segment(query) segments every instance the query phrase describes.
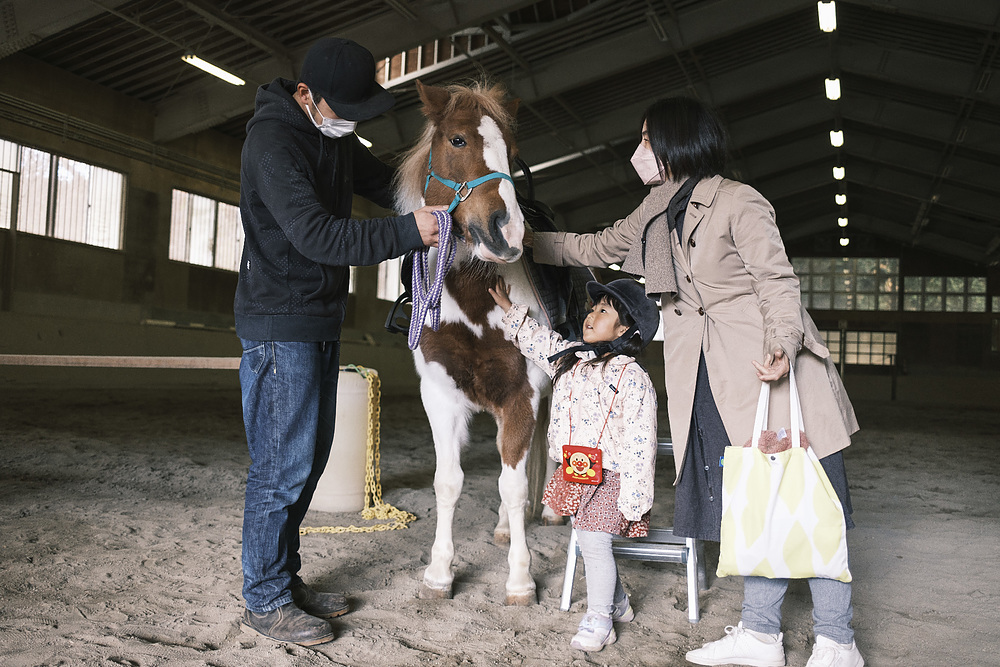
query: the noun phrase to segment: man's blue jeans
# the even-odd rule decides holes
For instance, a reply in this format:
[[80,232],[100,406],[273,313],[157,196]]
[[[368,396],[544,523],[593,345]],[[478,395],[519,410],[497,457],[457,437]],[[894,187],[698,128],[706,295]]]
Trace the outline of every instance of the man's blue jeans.
[[258,613],[271,611],[291,601],[290,586],[300,581],[299,528],[329,457],[335,426],[340,343],[255,341],[241,339],[243,350],[240,372],[244,421],[251,460],[246,489],[243,531],[242,562],[244,578],[243,593],[247,608]]

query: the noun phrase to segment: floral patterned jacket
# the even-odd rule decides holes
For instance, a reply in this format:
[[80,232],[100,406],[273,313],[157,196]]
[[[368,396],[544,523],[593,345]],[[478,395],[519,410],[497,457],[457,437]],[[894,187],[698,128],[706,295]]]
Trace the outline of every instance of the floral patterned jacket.
[[[657,446],[657,399],[651,379],[646,372],[632,357],[617,355],[607,364],[578,364],[575,369],[563,375],[553,386],[548,432],[549,456],[560,463],[562,444],[600,446],[603,468],[619,473],[621,482],[618,507],[628,521],[638,521],[653,505],[654,475]],[[503,317],[504,336],[518,347],[523,355],[553,377],[557,368],[547,360],[549,356],[580,343],[568,341],[528,316],[526,306],[514,304]],[[595,358],[592,351],[575,353],[583,362]]]

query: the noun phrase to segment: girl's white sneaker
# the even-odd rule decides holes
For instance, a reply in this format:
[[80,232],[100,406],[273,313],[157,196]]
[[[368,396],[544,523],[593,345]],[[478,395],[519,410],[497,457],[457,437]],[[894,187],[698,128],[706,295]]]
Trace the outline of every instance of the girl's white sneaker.
[[591,652],[602,650],[604,646],[610,645],[616,641],[616,636],[611,618],[600,614],[588,612],[581,621],[578,627],[578,631],[571,641],[571,647],[580,650]]
[[621,601],[614,603],[611,616],[612,622],[631,622],[635,616],[634,611],[631,606],[627,595]]

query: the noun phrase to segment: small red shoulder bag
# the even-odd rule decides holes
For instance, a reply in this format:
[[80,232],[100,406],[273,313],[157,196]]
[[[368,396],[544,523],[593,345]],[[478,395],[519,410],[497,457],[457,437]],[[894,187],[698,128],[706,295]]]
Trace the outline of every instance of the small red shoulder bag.
[[[571,482],[595,485],[602,481],[602,452],[598,447],[611,414],[615,398],[617,398],[619,386],[625,370],[627,363],[619,377],[617,386],[612,387],[614,394],[596,446],[574,445],[570,442],[562,447],[562,466],[563,480]],[[570,437],[572,437],[572,413],[570,409],[569,413],[570,429]],[[572,388],[570,394],[570,405],[572,405]],[[573,377],[575,378],[576,367],[573,369]]]

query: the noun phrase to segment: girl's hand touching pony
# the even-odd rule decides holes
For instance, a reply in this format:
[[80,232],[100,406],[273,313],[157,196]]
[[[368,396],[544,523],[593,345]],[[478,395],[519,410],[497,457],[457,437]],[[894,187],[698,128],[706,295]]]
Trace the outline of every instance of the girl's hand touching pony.
[[509,289],[502,276],[498,276],[496,284],[493,288],[488,288],[489,293],[499,307],[506,313],[511,308],[512,304],[509,297]]

